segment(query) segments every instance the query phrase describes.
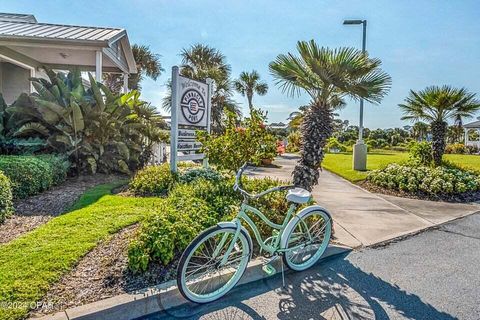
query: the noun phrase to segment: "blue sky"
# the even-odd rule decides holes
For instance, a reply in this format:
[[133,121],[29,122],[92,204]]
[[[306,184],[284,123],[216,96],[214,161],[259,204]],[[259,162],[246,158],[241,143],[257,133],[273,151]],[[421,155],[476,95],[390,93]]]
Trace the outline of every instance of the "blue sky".
[[[367,40],[367,49],[370,55],[382,59],[384,70],[392,76],[393,84],[389,94],[380,105],[365,104],[365,127],[382,128],[404,125],[397,104],[402,102],[410,89],[418,90],[433,84],[463,86],[480,95],[480,23],[478,19],[480,12],[480,2],[463,0],[451,1],[320,1],[286,1],[282,0],[232,1],[166,1],[140,0],[118,1],[70,1],[2,0],[1,10],[5,12],[32,13],[42,22],[84,25],[120,27],[127,29],[131,42],[149,45],[154,52],[161,54],[161,60],[165,71],[157,81],[146,80],[143,84],[143,98],[159,106],[166,90],[165,84],[170,75],[171,67],[180,63],[179,51],[183,48],[199,42],[215,47],[225,54],[232,67],[232,74],[236,77],[241,71],[256,69],[269,84],[270,90],[266,96],[254,98],[254,104],[269,111],[269,121],[284,121],[289,113],[308,102],[308,96],[292,98],[285,95],[276,87],[268,70],[268,65],[278,54],[295,51],[296,41],[315,39],[319,44],[330,47],[351,46],[361,48],[361,26],[342,26],[342,20],[348,18],[368,19]],[[358,124],[358,102],[349,102],[346,108],[340,111],[340,116],[354,124]],[[236,99],[246,112],[246,99],[236,94]]]

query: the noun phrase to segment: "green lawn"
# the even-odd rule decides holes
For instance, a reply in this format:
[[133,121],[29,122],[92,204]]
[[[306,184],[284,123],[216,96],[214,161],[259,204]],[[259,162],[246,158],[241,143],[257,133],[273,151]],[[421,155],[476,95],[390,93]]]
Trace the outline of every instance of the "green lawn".
[[157,198],[138,198],[109,195],[110,191],[119,184],[114,183],[93,188],[82,197],[74,207],[76,210],[53,219],[44,225],[25,235],[6,244],[0,246],[0,303],[0,319],[21,319],[26,317],[30,304],[40,300],[51,284],[59,280],[61,276],[69,272],[82,257],[91,250],[101,241],[125,227],[140,221],[144,216],[158,208],[158,202],[164,200]]
[[[362,172],[353,170],[352,167],[352,153],[341,153],[339,154],[326,154],[325,158],[322,164],[322,167],[352,182],[357,182],[365,179],[369,171]],[[385,151],[377,151],[368,154],[367,167],[368,170],[380,169],[390,163],[399,162],[404,161],[408,159],[408,153],[403,152]],[[480,156],[476,155],[469,155],[447,154],[444,159],[452,162],[462,167],[480,171]]]

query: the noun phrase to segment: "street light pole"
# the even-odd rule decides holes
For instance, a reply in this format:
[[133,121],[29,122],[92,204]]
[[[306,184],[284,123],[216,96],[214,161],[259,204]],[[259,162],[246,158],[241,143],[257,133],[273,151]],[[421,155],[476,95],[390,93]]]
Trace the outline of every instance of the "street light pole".
[[[367,147],[364,143],[363,138],[363,122],[364,104],[364,100],[360,98],[360,107],[359,130],[359,134],[357,142],[354,146],[353,151],[353,169],[359,171],[365,171],[367,162]],[[363,28],[362,43],[362,52],[366,54],[366,32],[367,20],[346,20],[342,23],[345,25],[357,25],[362,24]]]

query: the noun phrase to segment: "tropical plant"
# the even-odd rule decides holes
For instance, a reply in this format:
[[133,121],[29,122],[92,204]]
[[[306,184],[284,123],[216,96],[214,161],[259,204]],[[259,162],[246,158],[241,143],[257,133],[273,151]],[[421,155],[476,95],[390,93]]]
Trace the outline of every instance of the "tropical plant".
[[67,74],[60,72],[56,73],[47,69],[49,80],[38,78],[32,78],[32,82],[37,92],[29,96],[25,94],[21,95],[9,110],[17,114],[29,115],[28,121],[23,118],[13,136],[18,137],[38,137],[46,139],[49,146],[53,151],[69,156],[77,171],[100,172],[118,171],[127,173],[143,164],[142,156],[151,145],[153,141],[160,141],[161,137],[159,132],[164,122],[150,105],[139,99],[139,93],[134,90],[125,94],[114,94],[105,85],[96,82],[89,73],[90,88],[84,87],[80,72],[76,70]]
[[[224,130],[225,111],[233,112],[240,116],[240,111],[235,102],[231,99],[232,95],[232,88],[230,79],[231,67],[226,61],[226,57],[222,53],[216,49],[202,44],[196,44],[187,49],[183,49],[181,53],[182,61],[180,68],[180,74],[191,79],[204,82],[209,78],[214,81],[214,91],[212,95],[211,126],[213,132],[219,133]],[[169,91],[163,101],[163,107],[166,111],[170,111],[171,105],[171,81],[168,84]]]
[[[134,44],[132,47],[132,51],[137,69],[137,73],[129,75],[128,82],[128,86],[130,90],[141,90],[141,82],[146,76],[154,80],[156,80],[164,70],[161,65],[160,59],[160,55],[153,53],[148,46]],[[105,73],[103,76],[103,80],[106,86],[113,92],[118,93],[122,91],[123,83],[123,75],[112,73]]]
[[30,121],[30,116],[27,114],[14,113],[5,102],[1,94],[0,95],[0,154],[9,155],[13,155],[32,154],[45,151],[47,147],[45,139],[41,139],[37,137],[21,138],[14,136],[18,126],[23,124],[26,121]]
[[475,98],[475,94],[468,92],[466,88],[456,88],[445,85],[443,86],[430,86],[418,92],[411,90],[409,95],[405,100],[405,104],[398,104],[404,114],[401,120],[409,120],[416,121],[423,120],[429,123],[432,133],[432,152],[434,164],[438,166],[442,164],[442,157],[445,150],[448,121],[472,117],[474,113],[480,110],[480,101]]
[[312,40],[310,42],[299,41],[297,47],[300,57],[290,53],[286,55],[279,55],[276,60],[270,63],[270,70],[277,79],[277,83],[284,91],[291,95],[297,94],[302,90],[309,94],[312,100],[301,125],[302,139],[301,157],[293,172],[293,180],[296,185],[311,190],[313,186],[318,183],[319,169],[324,156],[324,148],[334,129],[333,118],[333,110],[344,105],[343,98],[347,96],[356,99],[362,98],[369,102],[379,103],[390,87],[391,77],[380,69],[381,60],[372,58],[358,50],[351,48],[332,49],[320,47]]
[[242,72],[239,76],[233,83],[235,90],[243,96],[247,96],[248,104],[250,111],[253,107],[253,96],[255,93],[262,96],[266,94],[268,90],[268,86],[267,83],[260,81],[260,77],[259,73],[255,70],[251,72]]

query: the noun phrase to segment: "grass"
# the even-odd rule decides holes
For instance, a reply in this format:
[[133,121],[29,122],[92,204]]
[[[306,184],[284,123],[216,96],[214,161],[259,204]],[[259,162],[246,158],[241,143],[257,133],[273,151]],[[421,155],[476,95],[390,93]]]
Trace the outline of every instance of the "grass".
[[53,219],[44,225],[0,247],[0,319],[21,319],[26,317],[31,306],[47,292],[51,284],[57,281],[72,269],[80,259],[100,242],[122,229],[139,221],[158,206],[158,202],[163,200],[156,198],[136,198],[111,195],[110,190],[119,184],[114,183],[96,187],[88,191],[74,206],[76,210]]
[[[396,163],[408,160],[408,153],[403,152],[399,152],[379,150],[368,154],[367,167],[367,171],[356,171],[352,169],[352,153],[326,154],[322,166],[326,169],[352,182],[358,182],[364,180],[368,174],[369,171],[383,168],[390,163]],[[444,155],[444,159],[452,162],[466,169],[471,169],[480,171],[480,156],[474,155],[446,154],[448,155]]]
[[367,169],[368,171],[356,171],[352,169],[352,153],[326,154],[322,166],[326,169],[352,182],[357,182],[365,179],[369,171],[378,169],[390,164],[388,163],[400,162],[408,159],[408,154],[406,153],[390,151],[380,151],[376,152],[368,153]]

